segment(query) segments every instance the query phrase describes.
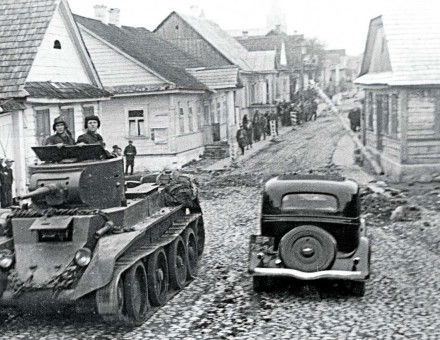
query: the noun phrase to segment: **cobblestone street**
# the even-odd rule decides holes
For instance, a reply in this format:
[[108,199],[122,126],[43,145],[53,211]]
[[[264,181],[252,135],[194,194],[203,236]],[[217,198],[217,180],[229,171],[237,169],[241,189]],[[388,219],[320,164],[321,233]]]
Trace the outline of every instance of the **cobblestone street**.
[[[104,324],[94,317],[44,317],[13,315],[1,326],[1,339],[264,339],[440,339],[440,304],[438,292],[440,288],[440,261],[438,252],[430,250],[424,242],[413,242],[411,235],[394,231],[404,227],[368,223],[368,232],[372,240],[372,278],[368,281],[366,295],[361,298],[349,296],[335,287],[313,284],[293,284],[279,281],[279,290],[258,294],[253,291],[251,279],[247,272],[248,239],[250,234],[258,232],[261,182],[271,176],[282,172],[331,166],[333,153],[344,133],[335,118],[326,116],[282,135],[278,143],[270,143],[238,168],[210,177],[204,173],[200,174],[202,206],[207,230],[207,244],[198,277],[140,327],[132,329],[119,328]],[[438,212],[429,211],[432,221],[439,220]]]

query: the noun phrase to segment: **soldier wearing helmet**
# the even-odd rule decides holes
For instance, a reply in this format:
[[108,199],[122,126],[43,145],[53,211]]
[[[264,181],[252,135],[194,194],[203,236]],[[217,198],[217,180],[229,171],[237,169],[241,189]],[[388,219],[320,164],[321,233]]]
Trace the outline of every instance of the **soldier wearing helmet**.
[[103,146],[105,145],[102,136],[96,131],[99,129],[100,125],[100,120],[98,116],[94,115],[90,116],[85,117],[85,125],[86,133],[83,134],[79,136],[77,140],[77,144],[99,144]]
[[55,132],[55,134],[49,137],[45,140],[44,145],[55,145],[60,147],[64,145],[74,145],[75,143],[74,139],[73,139],[66,123],[63,117],[60,116],[56,118],[55,117],[54,122],[52,127]]

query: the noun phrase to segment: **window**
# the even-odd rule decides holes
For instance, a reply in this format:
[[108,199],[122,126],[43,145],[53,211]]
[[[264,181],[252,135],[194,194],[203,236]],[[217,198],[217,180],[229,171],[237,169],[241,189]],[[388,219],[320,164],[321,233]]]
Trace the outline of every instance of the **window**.
[[151,131],[151,140],[154,141],[155,144],[167,144],[168,142],[168,129],[166,128],[152,128]]
[[209,125],[210,108],[209,104],[205,104],[204,107],[204,122],[203,122],[205,126],[208,125]]
[[36,136],[38,144],[41,145],[43,144],[45,139],[51,135],[50,116],[50,114],[49,109],[43,109],[41,110],[37,110],[35,111],[36,115]]
[[254,104],[256,101],[256,95],[257,85],[258,84],[254,83],[252,85],[251,83],[250,92],[250,104]]
[[94,106],[83,106],[83,117],[86,117],[94,115]]
[[178,116],[179,124],[179,132],[180,134],[184,134],[185,130],[184,129],[184,109],[181,107],[179,107],[179,118]]
[[192,132],[194,131],[194,125],[193,116],[193,112],[192,107],[189,106],[188,111],[188,123],[189,131]]
[[144,111],[142,110],[129,110],[128,113],[128,128],[129,136],[133,137],[146,136],[145,128]]
[[338,203],[336,197],[329,195],[325,194],[305,193],[299,194],[288,194],[283,197],[281,205],[281,209],[290,211],[295,210],[313,210],[325,212],[336,212],[338,207]]
[[202,119],[203,119],[201,111],[201,106],[199,103],[197,106],[197,127],[198,131],[201,131],[202,129],[203,124]]
[[224,122],[227,123],[228,121],[228,107],[226,99],[223,103],[223,112]]
[[74,112],[74,108],[70,107],[65,107],[67,108],[61,108],[60,115],[60,116],[64,118],[71,133],[73,138],[75,138],[75,129]]
[[54,44],[53,48],[56,49],[61,49],[61,44],[59,40],[55,40],[54,43]]
[[384,134],[389,134],[389,122],[390,118],[389,111],[389,96],[387,95],[383,95],[382,97],[383,117],[383,128],[382,130]]
[[397,94],[393,94],[392,96],[391,94],[391,101],[390,130],[390,134],[393,136],[397,136],[398,128],[398,98]]
[[221,123],[221,103],[219,102],[217,102],[216,107],[216,121],[217,123]]

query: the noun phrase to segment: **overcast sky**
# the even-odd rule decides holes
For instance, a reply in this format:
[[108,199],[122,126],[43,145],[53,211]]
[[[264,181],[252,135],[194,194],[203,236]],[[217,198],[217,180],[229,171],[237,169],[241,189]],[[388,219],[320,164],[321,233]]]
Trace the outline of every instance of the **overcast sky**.
[[89,17],[94,17],[93,5],[102,4],[111,8],[115,7],[121,9],[121,21],[122,25],[142,26],[152,30],[172,11],[179,11],[190,15],[192,6],[197,6],[203,10],[206,18],[213,20],[226,30],[234,29],[265,28],[267,16],[278,2],[278,6],[285,15],[288,33],[296,32],[304,35],[309,38],[315,37],[325,44],[327,48],[345,48],[348,54],[354,55],[361,54],[363,51],[370,19],[391,10],[404,7],[414,10],[418,8],[428,8],[439,13],[440,1],[431,0],[323,0],[183,0],[68,0],[71,8],[74,13]]

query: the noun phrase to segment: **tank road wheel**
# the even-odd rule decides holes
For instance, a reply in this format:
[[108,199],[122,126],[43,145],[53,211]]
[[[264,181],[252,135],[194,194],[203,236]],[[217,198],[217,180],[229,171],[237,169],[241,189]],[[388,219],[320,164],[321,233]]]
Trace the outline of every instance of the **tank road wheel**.
[[203,253],[204,249],[205,241],[205,230],[202,217],[200,217],[197,229],[197,241],[198,257],[201,257]]
[[185,232],[185,242],[187,249],[187,255],[188,273],[188,277],[192,279],[196,277],[197,273],[198,259],[198,253],[197,240],[194,232],[192,228],[188,228]]
[[185,243],[182,237],[178,236],[173,242],[170,246],[168,250],[169,270],[169,275],[170,283],[173,289],[182,289],[185,285],[187,277],[187,251]]
[[[148,311],[148,296],[147,275],[143,263],[139,261],[130,268],[124,276],[123,294],[125,299],[125,305],[126,313],[130,320],[137,324],[143,322]],[[119,294],[119,285],[118,287],[118,296]]]
[[148,289],[151,303],[155,306],[163,305],[167,301],[167,297],[169,285],[169,274],[167,258],[164,249],[160,248],[148,258],[148,270],[147,274],[148,278]]

